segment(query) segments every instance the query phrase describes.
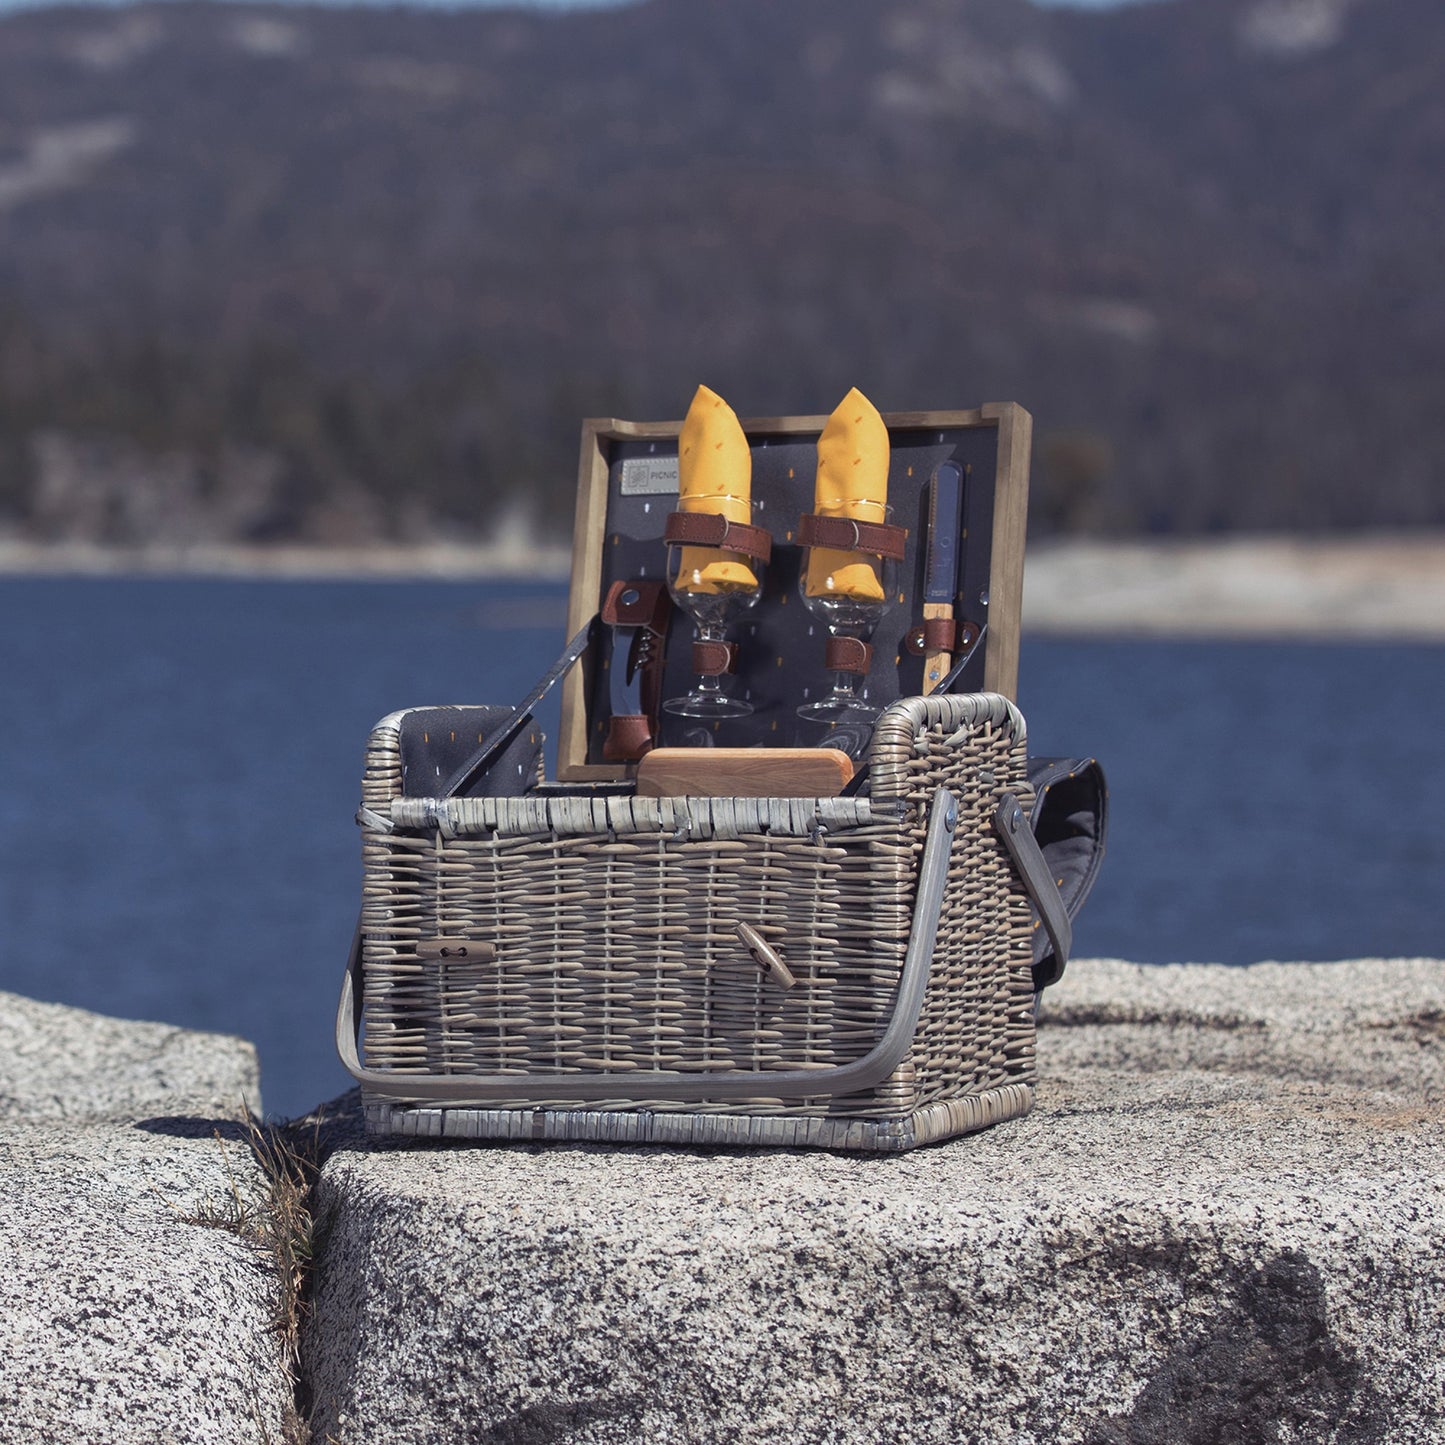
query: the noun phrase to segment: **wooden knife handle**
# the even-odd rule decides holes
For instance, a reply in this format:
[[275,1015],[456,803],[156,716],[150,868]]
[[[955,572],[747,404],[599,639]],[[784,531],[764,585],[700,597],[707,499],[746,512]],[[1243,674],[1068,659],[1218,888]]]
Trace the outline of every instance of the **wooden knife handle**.
[[[922,689],[924,696],[932,693],[937,685],[948,673],[952,664],[951,654],[946,651],[929,651],[925,652]],[[922,609],[924,620],[942,618],[951,621],[955,615],[952,603],[924,603]]]
[[837,795],[853,775],[853,762],[842,750],[815,748],[655,748],[639,761],[635,787],[639,796],[780,797],[820,797]]

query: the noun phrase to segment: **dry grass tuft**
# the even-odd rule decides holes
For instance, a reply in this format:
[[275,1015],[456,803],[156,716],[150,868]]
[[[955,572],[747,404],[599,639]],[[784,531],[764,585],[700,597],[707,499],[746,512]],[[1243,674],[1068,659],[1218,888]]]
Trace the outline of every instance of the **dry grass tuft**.
[[[260,1177],[239,1178],[220,1130],[214,1132],[225,1161],[229,1190],[220,1200],[209,1200],[196,1212],[181,1217],[189,1223],[228,1230],[258,1249],[267,1261],[274,1285],[270,1329],[278,1336],[284,1369],[295,1401],[285,1412],[281,1438],[283,1445],[310,1445],[311,1435],[303,1403],[300,1358],[301,1329],[309,1307],[309,1284],[316,1246],[316,1225],[310,1209],[310,1196],[320,1165],[320,1115],[300,1125],[267,1124],[244,1108],[240,1122]],[[263,1437],[269,1443],[271,1434],[262,1423]]]

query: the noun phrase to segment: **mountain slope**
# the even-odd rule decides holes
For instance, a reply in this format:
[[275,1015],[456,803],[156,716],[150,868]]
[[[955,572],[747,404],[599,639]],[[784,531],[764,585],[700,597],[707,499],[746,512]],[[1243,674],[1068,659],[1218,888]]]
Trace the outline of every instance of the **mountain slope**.
[[1037,525],[1119,531],[1445,524],[1439,457],[1445,453],[1445,284],[1437,260],[1445,147],[1445,11],[1431,0],[1183,0],[1094,13],[1037,10],[1023,0],[652,0],[623,9],[556,16],[184,4],[29,12],[0,21],[0,498],[14,529],[43,534],[360,538],[483,529],[519,502],[553,530],[564,526],[581,415],[678,416],[702,379],[748,414],[825,410],[853,383],[887,409],[1021,399],[1038,418]]

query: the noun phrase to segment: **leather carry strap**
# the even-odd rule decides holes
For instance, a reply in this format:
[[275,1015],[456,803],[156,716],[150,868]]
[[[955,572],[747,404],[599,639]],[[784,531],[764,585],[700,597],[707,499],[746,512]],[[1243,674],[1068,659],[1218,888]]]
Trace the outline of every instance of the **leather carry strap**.
[[[921,1015],[946,888],[958,818],[958,802],[945,787],[934,792],[920,868],[910,936],[893,1013],[881,1039],[864,1057],[850,1063],[817,1070],[766,1070],[703,1074],[656,1071],[480,1075],[421,1075],[367,1069],[361,1062],[358,1049],[364,991],[361,921],[355,932],[336,1016],[336,1048],[346,1070],[373,1095],[434,1106],[563,1097],[580,1101],[623,1098],[638,1103],[661,1099],[692,1101],[759,1097],[791,1099],[839,1095],[871,1089],[889,1077],[907,1055]],[[1042,912],[1052,917],[1058,895],[1041,855],[1027,866],[1019,862],[1020,876]],[[1016,797],[1006,793],[994,822],[1008,845],[1010,808],[1023,818]]]
[[482,744],[472,756],[448,781],[439,795],[444,798],[452,797],[462,792],[483,773],[532,716],[536,708],[557,683],[561,680],[591,644],[599,623],[599,615],[595,616],[575,635],[553,665],[521,702],[510,719]]

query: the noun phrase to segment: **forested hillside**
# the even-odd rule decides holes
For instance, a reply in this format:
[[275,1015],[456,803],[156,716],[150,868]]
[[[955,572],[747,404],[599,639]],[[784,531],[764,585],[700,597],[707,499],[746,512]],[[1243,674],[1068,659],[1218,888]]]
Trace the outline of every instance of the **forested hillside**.
[[181,4],[35,10],[0,19],[0,532],[39,539],[408,542],[483,534],[519,511],[552,536],[567,530],[582,416],[678,417],[701,380],[747,415],[826,411],[854,383],[886,410],[1020,400],[1036,414],[1035,531],[1150,532],[1445,525],[1445,181],[1445,8],[1436,0],[1183,0],[1097,12],[1046,10],[1015,0],[644,0],[615,10],[558,14]]

